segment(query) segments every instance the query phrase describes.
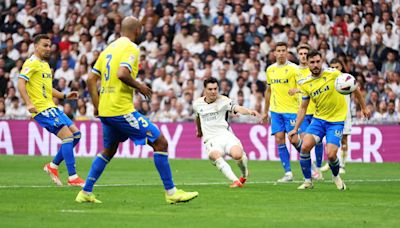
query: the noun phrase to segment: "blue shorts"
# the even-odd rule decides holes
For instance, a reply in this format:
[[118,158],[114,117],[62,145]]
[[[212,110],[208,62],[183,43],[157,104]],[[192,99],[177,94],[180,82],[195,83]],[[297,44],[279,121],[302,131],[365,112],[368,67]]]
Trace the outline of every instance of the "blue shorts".
[[290,132],[294,128],[296,121],[296,119],[297,115],[292,113],[281,113],[271,112],[271,134],[274,135],[279,132],[286,132],[286,133]]
[[39,125],[46,129],[50,132],[56,135],[57,135],[60,130],[65,126],[69,126],[73,125],[73,123],[69,117],[63,113],[60,109],[56,108],[50,108],[46,110],[41,112],[33,118],[39,123]]
[[299,131],[297,132],[301,133],[304,133],[310,124],[312,120],[313,116],[314,115],[306,115],[301,125],[300,126]]
[[332,144],[336,145],[340,148],[340,142],[343,134],[344,122],[331,122],[316,118],[313,118],[310,125],[309,126],[306,131],[306,133],[318,136],[321,141],[325,135],[326,137],[326,143],[328,144]]
[[103,142],[104,148],[110,149],[109,148],[116,143],[123,142],[129,138],[137,145],[143,145],[147,144],[147,141],[153,142],[160,136],[160,132],[156,126],[150,122],[150,120],[138,112],[135,111],[129,114],[119,116],[111,117],[99,117],[102,123],[103,133]]

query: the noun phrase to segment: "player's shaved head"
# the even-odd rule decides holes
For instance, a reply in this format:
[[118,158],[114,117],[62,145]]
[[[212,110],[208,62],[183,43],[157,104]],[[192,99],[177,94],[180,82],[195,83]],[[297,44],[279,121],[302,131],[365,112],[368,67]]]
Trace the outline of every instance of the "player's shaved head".
[[131,16],[130,16],[123,18],[121,25],[121,31],[123,36],[127,36],[129,38],[133,41],[141,32],[141,30],[142,26],[140,21],[135,17]]

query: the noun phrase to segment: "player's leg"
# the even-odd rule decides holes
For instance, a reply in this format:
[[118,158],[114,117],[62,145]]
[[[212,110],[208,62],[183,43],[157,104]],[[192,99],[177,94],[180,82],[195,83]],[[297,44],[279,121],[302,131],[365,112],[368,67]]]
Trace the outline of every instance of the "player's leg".
[[[176,188],[173,181],[172,174],[170,166],[168,159],[168,143],[164,136],[160,134],[154,142],[150,137],[149,140],[150,142],[148,144],[153,147],[154,151],[153,156],[154,163],[156,167],[164,186],[164,188],[166,191],[165,196],[167,203],[174,204],[174,203],[187,202],[197,197],[199,192],[186,192],[180,189]],[[151,130],[153,136],[158,130],[153,124]],[[152,125],[150,121],[149,124]]]
[[95,196],[92,192],[94,185],[100,177],[104,170],[106,166],[111,160],[115,154],[117,150],[119,144],[118,140],[112,143],[109,143],[107,147],[100,153],[96,156],[92,163],[91,169],[89,171],[86,181],[82,190],[78,194],[75,201],[80,203],[84,202],[97,203],[101,203]]
[[75,200],[80,203],[83,202],[102,203],[96,199],[93,193],[93,187],[103,172],[106,166],[111,160],[115,154],[118,148],[119,142],[124,141],[128,138],[126,137],[122,137],[117,129],[112,126],[115,122],[112,122],[114,117],[108,118],[101,118],[102,123],[103,135],[103,140],[104,150],[96,156],[92,163],[92,165],[87,177],[83,190],[79,192]]
[[325,135],[324,121],[317,119],[313,118],[310,124],[307,128],[304,135],[300,155],[300,163],[305,181],[302,185],[297,188],[300,189],[305,189],[313,187],[311,178],[312,176],[311,169],[312,165],[310,153],[311,149],[318,143],[320,142]]
[[[79,130],[73,123],[69,118],[69,117],[65,115],[62,111],[58,110],[57,111],[57,112],[59,120],[60,121],[66,125],[72,133],[73,135],[73,146],[74,148],[79,141],[81,137],[81,134]],[[64,159],[63,155],[61,150],[60,149],[54,158],[52,163],[58,166]]]
[[326,137],[327,145],[327,155],[330,168],[332,172],[333,178],[333,180],[339,190],[345,190],[346,186],[342,180],[339,174],[340,164],[339,160],[337,156],[338,149],[340,146],[340,142],[342,137],[343,129],[343,123],[328,123],[327,128],[327,133]]
[[304,178],[304,183],[297,188],[300,189],[308,189],[313,188],[312,180],[311,165],[311,158],[310,153],[311,149],[315,146],[317,140],[318,141],[319,140],[319,136],[308,133],[304,135],[303,140],[303,141],[300,153],[300,164]]
[[286,132],[284,114],[277,113],[273,112],[271,112],[271,133],[275,136],[275,140],[276,144],[278,147],[278,152],[280,159],[281,162],[285,172],[285,175],[280,179],[277,181],[283,183],[292,181],[293,179],[293,175],[291,170],[290,159],[290,155],[285,142],[285,130]]
[[73,143],[73,147],[75,147],[79,142],[81,138],[81,133],[79,129],[78,129],[76,125],[72,124],[73,125],[69,126],[69,128],[73,134],[73,139],[74,137]]
[[155,125],[151,123],[152,122],[138,112],[134,112],[120,118],[119,126],[121,131],[124,135],[128,135],[130,139],[134,141],[136,145],[143,145],[147,143],[149,145],[154,149],[153,156],[154,163],[156,167],[164,186],[166,193],[165,197],[167,202],[172,204],[173,203],[186,202],[198,197],[198,192],[186,192],[175,187],[170,166],[168,159],[168,142]]
[[345,164],[348,154],[348,134],[344,134],[341,141],[341,154],[340,165],[339,173],[341,174],[345,174]]
[[227,138],[227,142],[225,145],[225,150],[228,154],[230,156],[234,159],[238,166],[241,172],[241,176],[238,183],[234,184],[236,186],[231,186],[234,187],[242,187],[242,186],[246,181],[249,174],[248,167],[248,159],[246,154],[240,141],[236,136],[232,135],[231,136]]
[[232,183],[230,187],[242,187],[242,185],[239,180],[239,179],[234,173],[232,170],[230,165],[224,160],[223,155],[224,155],[222,146],[215,145],[214,146],[212,142],[208,142],[206,146],[209,158],[212,164],[217,167],[218,171],[219,169],[223,175],[232,182]]

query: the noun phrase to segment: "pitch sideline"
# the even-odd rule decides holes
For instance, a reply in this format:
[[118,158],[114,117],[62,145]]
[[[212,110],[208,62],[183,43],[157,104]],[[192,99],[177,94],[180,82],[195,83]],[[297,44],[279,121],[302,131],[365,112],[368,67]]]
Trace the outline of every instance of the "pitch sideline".
[[[24,188],[54,188],[71,187],[67,185],[62,186],[50,185],[0,185],[0,189]],[[367,180],[359,179],[346,179],[345,182],[348,183],[359,183],[382,182],[400,182],[400,179],[371,179]],[[149,183],[147,184],[99,184],[94,186],[99,187],[124,187],[145,186],[157,186],[162,184],[160,183]],[[226,182],[199,182],[195,183],[178,183],[179,186],[196,186],[217,185],[225,185],[228,183]],[[278,183],[275,181],[250,181],[245,183],[247,184],[253,185],[251,184],[271,184],[275,185]],[[317,181],[319,182],[326,183],[331,182],[331,180],[326,180],[322,181]],[[301,183],[304,181],[294,181],[290,183]]]

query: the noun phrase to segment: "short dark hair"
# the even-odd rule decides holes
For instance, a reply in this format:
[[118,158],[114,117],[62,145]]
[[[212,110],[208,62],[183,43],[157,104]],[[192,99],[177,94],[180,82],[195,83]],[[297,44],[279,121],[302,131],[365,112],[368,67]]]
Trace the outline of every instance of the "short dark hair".
[[34,44],[36,44],[40,42],[40,40],[45,39],[50,40],[50,37],[46,34],[39,34],[35,36],[34,39]]
[[309,59],[313,57],[318,56],[322,57],[322,55],[319,51],[315,49],[311,49],[311,51],[310,49],[307,55],[307,59]]
[[276,47],[283,46],[285,46],[287,49],[288,46],[286,42],[277,42],[276,45]]
[[217,79],[213,77],[212,77],[205,79],[203,83],[204,87],[205,88],[206,88],[208,84],[212,84],[217,83],[218,87],[219,85],[219,83]]
[[338,58],[333,58],[330,62],[330,64],[341,64],[341,63]]

